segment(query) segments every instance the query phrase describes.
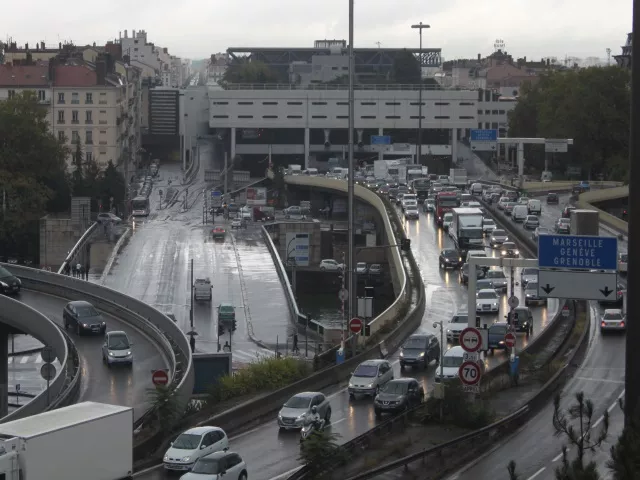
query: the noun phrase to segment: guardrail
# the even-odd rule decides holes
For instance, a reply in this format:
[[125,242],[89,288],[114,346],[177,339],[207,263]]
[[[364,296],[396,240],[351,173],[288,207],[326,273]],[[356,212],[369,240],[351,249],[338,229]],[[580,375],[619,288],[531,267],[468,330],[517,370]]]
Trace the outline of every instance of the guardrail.
[[80,251],[84,246],[90,239],[99,226],[98,222],[94,222],[83,234],[78,241],[72,248],[64,261],[60,267],[57,273],[63,274],[74,264],[72,263]]
[[[50,294],[72,300],[89,300],[99,309],[118,318],[139,330],[156,344],[168,359],[170,367],[170,384],[175,386],[175,390],[180,406],[186,408],[193,392],[194,374],[190,345],[185,335],[171,319],[161,312],[141,301],[111,289],[71,277],[21,266],[3,264],[11,273],[19,277],[23,284],[23,288]],[[141,448],[158,441],[157,436],[151,436]],[[134,424],[137,428],[149,415],[145,415]],[[23,331],[24,327],[18,327]]]
[[[334,91],[339,90],[343,91],[348,89],[348,85],[336,84],[319,84],[315,83],[307,84],[255,84],[233,83],[226,83],[222,86],[224,90],[280,90],[309,91]],[[447,87],[436,84],[357,84],[353,86],[357,90],[399,91],[417,91],[421,89],[424,91],[476,91],[472,88],[456,87]]]
[[80,373],[79,369],[74,372],[69,372],[68,368],[71,352],[67,340],[56,324],[39,312],[27,305],[6,296],[0,296],[0,317],[2,322],[36,338],[55,349],[62,368],[56,374],[49,384],[49,392],[45,389],[28,403],[0,419],[0,423],[20,419],[47,410],[49,400],[54,401],[60,396],[65,394],[68,385],[67,380],[69,373],[79,379]]

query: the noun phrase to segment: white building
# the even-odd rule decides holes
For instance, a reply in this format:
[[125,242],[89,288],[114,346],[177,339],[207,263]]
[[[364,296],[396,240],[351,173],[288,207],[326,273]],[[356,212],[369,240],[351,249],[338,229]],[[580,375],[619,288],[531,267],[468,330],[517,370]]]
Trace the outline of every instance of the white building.
[[225,53],[218,53],[212,55],[208,62],[207,69],[207,84],[216,85],[223,79],[224,75],[227,70],[229,61],[229,55]]
[[148,43],[147,34],[146,30],[132,31],[132,37],[128,37],[128,30],[124,30],[124,37],[120,36],[119,41],[121,45],[122,55],[129,55],[132,62],[136,61],[148,66],[158,72],[162,70],[162,63],[158,52],[158,48],[152,43]]
[[[272,153],[304,155],[306,165],[310,156],[316,152],[340,152],[346,144],[332,141],[332,132],[348,130],[348,93],[346,89],[324,90],[319,86],[313,89],[269,90],[259,89],[257,85],[255,90],[242,89],[209,89],[210,111],[210,128],[230,130],[230,153],[232,158],[237,154],[260,154],[269,152],[270,145],[256,142],[237,144],[238,130],[295,129],[300,131],[301,144],[271,144]],[[420,110],[422,114],[423,143],[421,148],[422,154],[451,155],[456,158],[456,141],[451,140],[460,137],[459,131],[478,127],[479,100],[477,91],[461,90],[423,90],[421,110],[418,89],[401,90],[355,90],[355,124],[357,149],[362,152],[371,151],[370,136],[375,135],[399,136],[417,130]],[[398,144],[403,153],[415,154],[416,145]],[[425,138],[429,138],[430,130],[438,134],[441,141],[424,143]],[[322,132],[324,142],[313,140],[318,138],[317,132]],[[449,131],[443,141],[442,131]]]

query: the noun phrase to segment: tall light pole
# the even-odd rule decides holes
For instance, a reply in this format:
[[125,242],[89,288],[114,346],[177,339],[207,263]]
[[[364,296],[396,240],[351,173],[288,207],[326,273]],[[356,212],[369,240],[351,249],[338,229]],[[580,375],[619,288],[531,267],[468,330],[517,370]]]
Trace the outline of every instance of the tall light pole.
[[348,83],[348,107],[349,111],[348,116],[348,241],[348,264],[345,266],[348,273],[348,311],[349,319],[354,317],[353,307],[356,296],[356,286],[353,281],[354,277],[354,192],[354,117],[355,113],[354,90],[354,78],[355,74],[354,55],[354,0],[349,0],[349,17],[348,72],[349,76]]
[[430,28],[430,25],[426,25],[421,22],[419,24],[415,24],[410,27],[413,29],[418,29],[419,31],[419,99],[418,103],[419,107],[418,116],[418,137],[416,143],[416,164],[420,164],[422,140],[421,136],[422,130],[422,68],[422,30]]

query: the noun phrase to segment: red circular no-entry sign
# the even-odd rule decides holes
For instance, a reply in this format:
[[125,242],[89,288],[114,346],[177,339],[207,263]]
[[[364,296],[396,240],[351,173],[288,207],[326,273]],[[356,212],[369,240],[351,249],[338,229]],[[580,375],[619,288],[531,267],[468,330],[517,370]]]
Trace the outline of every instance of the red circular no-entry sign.
[[167,372],[163,370],[155,370],[152,374],[152,381],[154,385],[158,386],[162,386],[167,385],[169,381],[169,377]]
[[516,344],[517,339],[515,334],[513,333],[507,333],[504,338],[505,342],[505,343],[509,348],[513,348]]
[[352,333],[357,334],[361,332],[363,327],[363,321],[359,318],[355,317],[350,320],[349,324],[349,328]]

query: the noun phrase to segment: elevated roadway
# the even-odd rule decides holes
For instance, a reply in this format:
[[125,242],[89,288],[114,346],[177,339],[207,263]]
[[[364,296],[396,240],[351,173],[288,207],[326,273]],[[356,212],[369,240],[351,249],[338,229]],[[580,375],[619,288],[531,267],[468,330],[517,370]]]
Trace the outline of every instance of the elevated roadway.
[[[448,322],[456,311],[466,304],[466,288],[459,284],[457,271],[439,271],[438,266],[439,251],[452,245],[446,234],[436,227],[432,214],[426,215],[421,213],[419,221],[404,222],[404,227],[412,241],[413,253],[419,265],[426,289],[427,303],[422,324],[416,333],[440,333],[432,327],[434,321]],[[239,452],[248,465],[250,478],[257,480],[280,480],[299,467],[299,437],[297,433],[280,433],[274,420],[231,439],[231,448]],[[330,399],[332,408],[331,431],[339,435],[340,441],[344,442],[362,434],[376,425],[376,420],[371,399],[358,399],[350,402],[345,384],[326,392]],[[395,377],[407,376],[418,378],[428,395],[432,390],[436,368],[433,362],[425,371],[408,369],[400,371],[398,353],[390,358],[393,365]],[[558,303],[551,301],[549,308],[543,307],[534,309],[534,332],[538,332],[555,313]],[[136,476],[135,479],[155,480],[170,478],[160,467]],[[488,322],[500,319],[506,307],[506,295],[502,296],[500,315],[485,316]],[[503,353],[488,357],[487,363],[489,367],[506,358]],[[527,340],[522,337],[519,341],[521,348]],[[520,297],[520,288],[516,292]]]

